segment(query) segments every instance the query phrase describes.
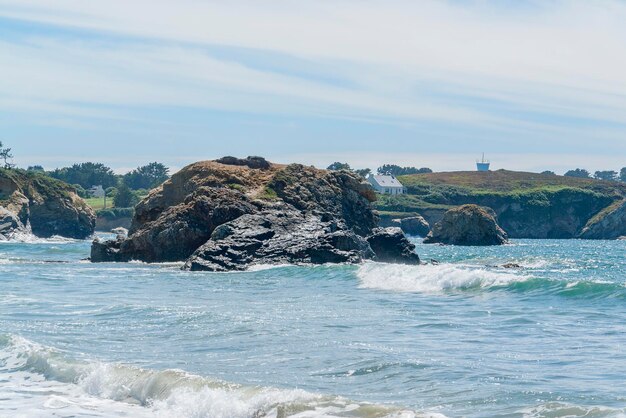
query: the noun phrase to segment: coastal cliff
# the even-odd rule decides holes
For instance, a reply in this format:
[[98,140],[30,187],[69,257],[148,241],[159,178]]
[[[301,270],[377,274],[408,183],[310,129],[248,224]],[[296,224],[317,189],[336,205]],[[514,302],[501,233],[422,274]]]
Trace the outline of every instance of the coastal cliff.
[[[147,262],[185,261],[185,269],[219,271],[242,270],[254,264],[305,263],[354,263],[365,259],[416,264],[420,262],[408,240],[396,229],[377,229],[377,218],[371,206],[376,197],[370,185],[355,174],[347,171],[327,171],[297,164],[286,165],[272,164],[259,157],[238,158],[226,157],[220,160],[199,162],[185,167],[156,189],[137,205],[128,236],[104,242],[93,241],[91,257],[93,262],[139,260]],[[383,235],[391,241],[390,250],[376,253],[375,248]]]
[[74,191],[72,187],[62,182],[40,174],[17,170],[0,169],[0,234],[6,238],[11,238],[16,232],[30,232],[39,237],[50,237],[56,235],[70,238],[83,239],[89,237],[94,231],[96,217],[94,211]]
[[499,170],[492,172],[464,172],[434,173],[400,176],[400,180],[407,188],[409,194],[391,197],[385,195],[375,204],[383,218],[401,218],[421,214],[431,226],[440,221],[447,210],[466,204],[473,204],[493,209],[498,223],[510,238],[580,238],[611,239],[626,234],[625,212],[616,206],[626,198],[626,184],[622,183],[543,174]]

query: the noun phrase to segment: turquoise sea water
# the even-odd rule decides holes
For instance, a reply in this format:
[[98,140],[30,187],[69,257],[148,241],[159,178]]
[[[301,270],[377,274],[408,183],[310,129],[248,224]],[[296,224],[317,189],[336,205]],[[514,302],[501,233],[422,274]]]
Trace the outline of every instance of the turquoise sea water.
[[[89,255],[89,241],[50,240],[0,244],[0,417],[159,416],[163,417],[464,416],[626,416],[626,241],[520,240],[503,247],[473,248],[417,245],[417,251],[424,260],[435,258],[442,264],[412,267],[369,263],[358,266],[282,266],[241,273],[192,273],[179,271],[179,265],[91,264],[82,260]],[[519,270],[497,267],[509,261],[522,265]]]

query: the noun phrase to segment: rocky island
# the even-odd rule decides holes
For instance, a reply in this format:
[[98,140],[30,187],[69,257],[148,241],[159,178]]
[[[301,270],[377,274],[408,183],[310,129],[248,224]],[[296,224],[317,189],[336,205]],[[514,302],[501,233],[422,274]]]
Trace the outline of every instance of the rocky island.
[[94,240],[90,259],[95,262],[140,260],[146,262],[185,261],[184,269],[216,271],[244,270],[254,264],[305,263],[311,264],[334,263],[355,263],[365,260],[417,264],[419,260],[413,246],[398,228],[377,228],[378,219],[371,204],[376,198],[371,186],[356,174],[348,171],[328,171],[298,164],[283,165],[271,163],[260,157],[237,158],[225,157],[219,160],[198,162],[185,167],[156,189],[137,205],[128,236],[106,241]]
[[444,215],[441,221],[437,222],[433,228],[424,240],[424,243],[438,243],[454,245],[475,246],[501,245],[507,243],[507,235],[497,223],[495,217],[495,212],[489,208],[485,208],[472,204],[469,204],[448,210]]
[[14,169],[0,169],[0,234],[4,239],[9,239],[21,232],[30,233],[38,237],[46,238],[57,235],[64,237],[79,239],[85,239],[93,234],[96,217],[94,211],[77,195],[72,187],[62,182],[40,174]]

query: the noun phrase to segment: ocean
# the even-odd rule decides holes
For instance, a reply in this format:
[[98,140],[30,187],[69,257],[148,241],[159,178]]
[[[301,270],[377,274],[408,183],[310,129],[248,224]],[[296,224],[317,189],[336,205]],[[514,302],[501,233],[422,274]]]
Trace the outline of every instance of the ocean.
[[[439,265],[411,266],[381,264],[306,266],[260,266],[248,272],[226,273],[180,272],[180,264],[91,264],[84,260],[89,254],[90,241],[26,239],[22,242],[0,242],[0,417],[542,417],[626,417],[626,241],[518,240],[501,247],[457,247],[416,244],[422,260],[437,259]],[[504,263],[517,263],[521,268],[502,268]]]

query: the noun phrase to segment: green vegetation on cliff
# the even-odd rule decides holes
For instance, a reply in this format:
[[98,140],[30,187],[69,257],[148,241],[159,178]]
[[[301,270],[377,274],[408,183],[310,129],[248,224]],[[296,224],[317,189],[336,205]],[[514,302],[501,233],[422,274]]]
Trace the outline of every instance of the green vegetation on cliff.
[[380,196],[376,206],[383,215],[394,216],[405,213],[409,216],[415,213],[420,213],[432,224],[440,219],[446,210],[463,204],[475,204],[490,207],[497,213],[500,224],[512,237],[545,238],[567,238],[577,236],[590,219],[605,209],[626,196],[626,184],[599,180],[543,174],[499,170],[492,172],[459,172],[431,173],[400,176],[399,180],[407,187],[408,194],[396,196]]
[[[69,198],[73,195],[74,191],[73,187],[59,180],[50,177],[39,172],[16,169],[12,169],[0,168],[0,179],[5,179],[9,180],[28,197],[35,198]],[[6,189],[8,190],[0,189],[0,200],[8,199],[7,192],[13,192],[14,190]]]
[[41,237],[47,237],[57,235],[74,238],[85,238],[93,233],[95,220],[95,215],[91,208],[75,192],[74,187],[55,179],[49,177],[40,172],[15,169],[0,169],[0,205],[8,212],[12,222],[12,231],[4,231],[10,234],[18,229],[25,229],[30,226],[32,233]]

